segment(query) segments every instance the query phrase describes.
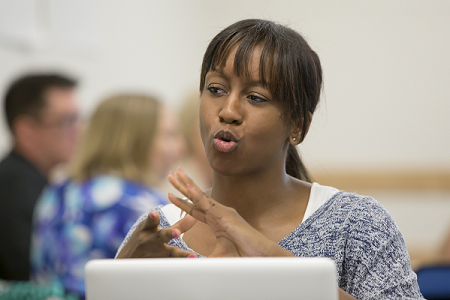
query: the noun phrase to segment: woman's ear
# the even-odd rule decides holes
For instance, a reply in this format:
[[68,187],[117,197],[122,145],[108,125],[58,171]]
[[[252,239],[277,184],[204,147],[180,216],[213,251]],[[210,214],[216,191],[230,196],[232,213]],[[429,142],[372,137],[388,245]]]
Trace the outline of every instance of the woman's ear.
[[297,123],[293,123],[292,126],[289,136],[289,143],[294,146],[296,146],[301,143],[308,132],[309,130],[312,119],[312,115],[310,112],[309,115],[305,130],[305,132],[302,136],[303,128],[303,123],[302,121]]

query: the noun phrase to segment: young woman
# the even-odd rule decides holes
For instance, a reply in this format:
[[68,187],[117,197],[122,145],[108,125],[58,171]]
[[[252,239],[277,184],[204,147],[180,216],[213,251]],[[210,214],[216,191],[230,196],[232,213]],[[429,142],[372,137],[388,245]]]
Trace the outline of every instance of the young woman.
[[[211,41],[204,56],[201,75],[200,129],[208,160],[214,172],[213,188],[204,194],[180,168],[168,180],[191,201],[181,199],[169,194],[169,200],[173,203],[141,217],[127,236],[118,253],[117,258],[142,257],[200,257],[271,256],[328,257],[336,261],[340,299],[422,299],[415,276],[411,269],[407,250],[400,232],[386,210],[372,198],[348,193],[310,182],[308,174],[301,162],[295,148],[305,137],[319,99],[322,82],[322,73],[318,56],[298,33],[286,27],[262,20],[244,20],[227,27]],[[180,211],[186,212],[187,216],[180,220]]]
[[32,249],[32,277],[40,283],[59,282],[67,291],[83,298],[85,290],[84,275],[84,267],[87,261],[94,258],[113,258],[120,244],[133,224],[140,215],[157,206],[169,202],[152,185],[161,177],[166,177],[171,165],[180,157],[183,146],[183,141],[177,127],[176,120],[156,99],[145,95],[121,94],[107,99],[101,103],[93,115],[84,135],[70,171],[70,179],[61,184],[50,186],[39,199],[34,218],[34,226]]

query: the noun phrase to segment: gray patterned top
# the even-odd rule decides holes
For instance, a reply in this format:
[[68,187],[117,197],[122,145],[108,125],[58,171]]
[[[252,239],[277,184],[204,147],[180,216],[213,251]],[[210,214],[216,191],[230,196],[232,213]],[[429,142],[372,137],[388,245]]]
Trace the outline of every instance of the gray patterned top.
[[[337,193],[287,236],[279,242],[280,246],[292,252],[297,257],[327,257],[333,259],[337,265],[338,281],[338,286],[358,299],[424,299],[419,290],[416,275],[411,269],[409,257],[405,243],[397,226],[389,214],[377,201],[370,197],[366,197],[341,191]],[[172,240],[168,245],[176,246],[184,250],[193,252],[181,238]],[[126,243],[138,224],[147,218],[147,213],[139,218],[128,234],[118,251]],[[161,220],[160,228],[166,228],[170,226],[160,207],[156,208]]]

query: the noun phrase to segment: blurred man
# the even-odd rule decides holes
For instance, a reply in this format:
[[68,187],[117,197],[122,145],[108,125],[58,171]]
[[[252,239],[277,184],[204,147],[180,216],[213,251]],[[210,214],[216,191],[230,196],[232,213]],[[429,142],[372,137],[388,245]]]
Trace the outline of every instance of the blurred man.
[[76,84],[74,80],[58,74],[38,74],[24,76],[12,83],[5,96],[4,107],[7,122],[13,137],[13,149],[0,163],[0,278],[6,280],[28,280],[30,271],[29,257],[33,210],[37,199],[48,181],[49,172],[55,165],[67,162],[73,153],[78,131],[78,112],[74,90]]

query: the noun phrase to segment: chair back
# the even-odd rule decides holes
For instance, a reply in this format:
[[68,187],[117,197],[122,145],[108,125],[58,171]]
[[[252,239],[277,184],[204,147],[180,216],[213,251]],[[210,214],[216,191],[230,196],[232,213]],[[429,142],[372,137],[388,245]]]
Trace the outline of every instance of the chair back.
[[418,283],[422,294],[425,298],[430,300],[435,299],[450,299],[450,265],[445,265],[443,266],[431,266],[423,267],[416,271]]

